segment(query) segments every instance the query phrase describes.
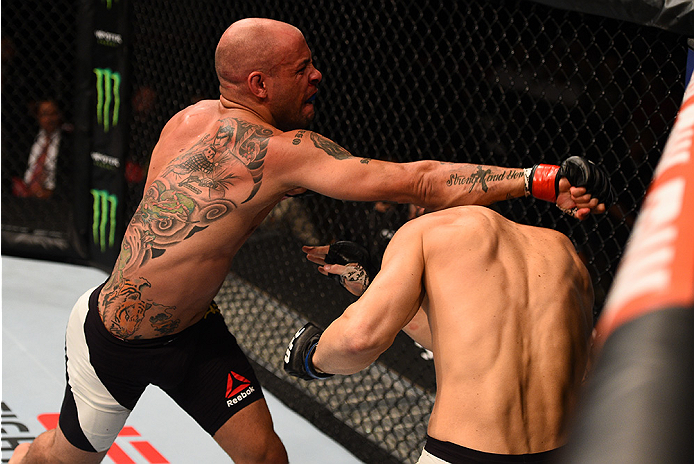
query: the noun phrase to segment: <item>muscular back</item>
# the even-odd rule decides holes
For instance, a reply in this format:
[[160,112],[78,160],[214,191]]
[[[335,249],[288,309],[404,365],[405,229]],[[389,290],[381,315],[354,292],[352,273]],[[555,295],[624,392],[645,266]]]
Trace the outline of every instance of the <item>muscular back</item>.
[[264,189],[260,195],[269,142],[276,131],[271,127],[240,112],[223,108],[219,101],[204,101],[179,113],[165,127],[153,152],[143,199],[128,226],[116,266],[99,299],[101,315],[106,327],[115,335],[124,339],[151,338],[178,332],[201,318],[220,287],[229,269],[233,255],[266,214],[283,196],[276,188]]
[[587,361],[588,340],[591,332],[593,295],[589,276],[569,240],[557,231],[516,224],[485,208],[465,207],[427,215],[418,224],[425,265],[423,280],[426,297],[423,304],[430,322],[437,377],[437,395],[429,426],[429,434],[436,438],[487,452],[509,454],[535,453],[555,448],[565,443],[565,419],[572,410]]

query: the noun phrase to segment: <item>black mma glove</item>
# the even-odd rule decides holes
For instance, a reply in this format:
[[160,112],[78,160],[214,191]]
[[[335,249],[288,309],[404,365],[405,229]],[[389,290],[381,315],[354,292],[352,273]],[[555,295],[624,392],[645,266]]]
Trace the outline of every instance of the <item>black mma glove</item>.
[[285,354],[283,368],[288,374],[305,380],[323,379],[333,376],[334,374],[319,373],[315,369],[312,362],[313,353],[323,331],[310,322],[302,327],[293,337],[288,346]]
[[329,246],[329,251],[325,258],[325,264],[333,264],[346,265],[352,263],[356,264],[355,269],[346,275],[330,274],[346,289],[345,280],[356,281],[360,282],[362,286],[362,294],[370,284],[377,271],[371,260],[369,253],[366,249],[354,242],[348,241],[339,241]]
[[614,197],[607,173],[603,168],[582,157],[572,156],[562,162],[561,166],[541,164],[525,169],[526,196],[531,195],[539,199],[556,202],[559,189],[559,180],[565,176],[574,187],[585,187],[588,193],[595,197],[608,208],[614,202]]

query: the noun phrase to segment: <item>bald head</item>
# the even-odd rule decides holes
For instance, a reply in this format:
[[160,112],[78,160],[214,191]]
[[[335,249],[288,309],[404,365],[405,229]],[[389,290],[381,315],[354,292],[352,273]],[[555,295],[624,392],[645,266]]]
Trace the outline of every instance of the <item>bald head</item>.
[[235,22],[224,32],[218,44],[215,55],[215,68],[222,87],[230,87],[243,83],[248,75],[255,70],[270,73],[273,67],[281,61],[283,48],[299,38],[304,41],[303,34],[295,27],[286,23],[265,18],[247,18]]

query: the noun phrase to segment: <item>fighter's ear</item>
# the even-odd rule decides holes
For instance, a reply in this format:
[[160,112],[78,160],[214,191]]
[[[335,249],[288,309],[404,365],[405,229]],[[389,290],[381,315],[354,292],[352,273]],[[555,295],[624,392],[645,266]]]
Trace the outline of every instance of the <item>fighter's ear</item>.
[[259,98],[266,98],[268,93],[267,88],[267,83],[265,74],[260,71],[254,71],[248,75],[247,82],[250,90],[252,94]]

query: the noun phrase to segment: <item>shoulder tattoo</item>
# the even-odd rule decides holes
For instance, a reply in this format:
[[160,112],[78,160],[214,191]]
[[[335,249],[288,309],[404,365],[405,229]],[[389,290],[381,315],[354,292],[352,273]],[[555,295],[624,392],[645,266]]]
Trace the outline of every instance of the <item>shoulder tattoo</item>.
[[132,218],[124,238],[119,264],[123,270],[140,265],[163,254],[165,250],[189,238],[237,208],[237,203],[226,194],[234,185],[244,169],[251,175],[253,185],[247,198],[242,203],[250,201],[259,190],[262,182],[264,161],[272,130],[237,119],[223,119],[215,134],[210,133],[202,135],[197,143],[175,159],[149,187]]
[[341,160],[348,159],[353,157],[349,152],[339,145],[328,139],[314,132],[310,132],[310,137],[316,147],[324,151],[329,155],[336,159]]
[[196,144],[183,154],[176,158],[161,176],[166,177],[172,174],[178,180],[177,185],[198,195],[206,193],[211,198],[224,197],[227,189],[233,186],[238,174],[229,169],[230,161],[240,161],[251,174],[254,184],[251,193],[242,203],[249,201],[254,197],[261,185],[263,165],[269,140],[272,135],[272,130],[237,119],[222,119],[215,135],[205,133]]
[[304,135],[306,131],[304,130],[300,130],[298,131],[297,131],[292,142],[293,145],[299,145],[301,142]]

